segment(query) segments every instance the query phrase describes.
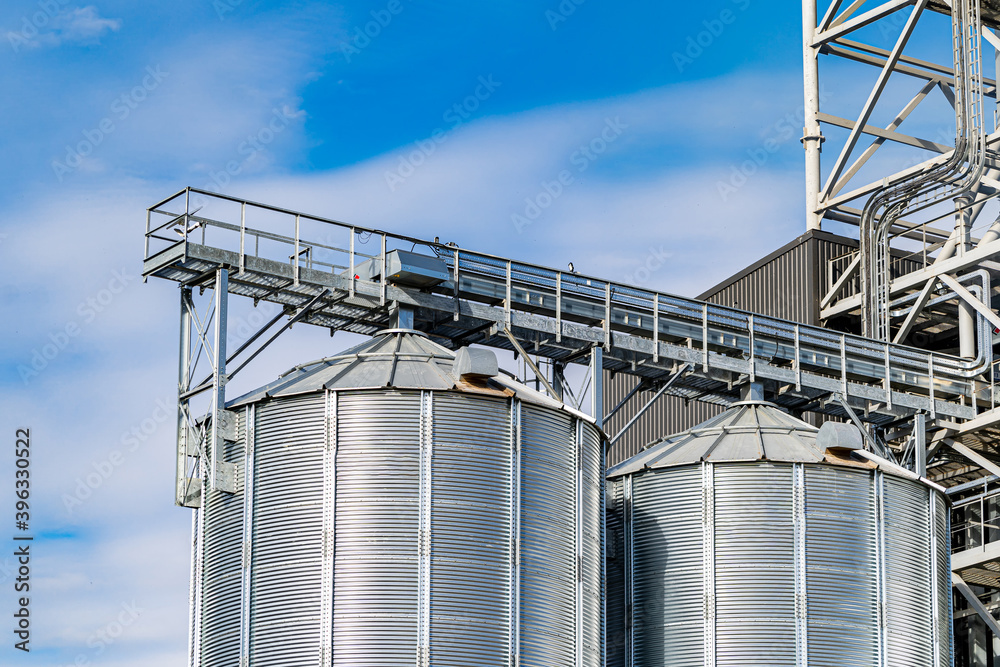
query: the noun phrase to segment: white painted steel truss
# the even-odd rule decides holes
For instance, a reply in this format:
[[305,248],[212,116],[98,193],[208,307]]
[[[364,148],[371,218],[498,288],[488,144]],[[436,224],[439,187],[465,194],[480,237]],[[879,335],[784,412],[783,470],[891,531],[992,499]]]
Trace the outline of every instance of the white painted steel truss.
[[[993,223],[981,235],[974,232],[986,202],[1000,194],[1000,139],[995,116],[986,128],[981,97],[997,99],[996,81],[982,74],[980,51],[997,56],[1000,41],[993,32],[1000,18],[992,8],[974,5],[956,0],[955,15],[964,6],[966,12],[953,25],[965,27],[953,35],[950,4],[939,0],[827,1],[803,0],[803,30],[807,227],[818,230],[825,221],[861,225],[872,200],[924,178],[936,195],[915,195],[888,217],[884,245],[837,259],[831,269],[838,277],[821,300],[822,319],[851,330],[871,329],[872,337],[940,348],[944,338],[962,356],[974,355],[977,317],[985,317],[994,328],[1000,323],[985,296],[954,288],[970,273],[987,267],[1000,252],[1000,225]],[[951,193],[945,167],[970,159],[956,154],[956,138],[969,137],[976,127],[982,128],[985,150],[974,151],[983,161],[982,171],[969,170],[969,183],[956,181]],[[926,54],[948,48],[955,62],[940,64]],[[867,75],[875,78],[863,99],[855,83]],[[824,107],[855,109],[847,118]],[[925,136],[930,122],[940,129],[935,137]],[[873,42],[891,37],[891,46]],[[891,119],[887,124],[873,121],[875,117]],[[951,110],[944,115],[938,110],[942,105]],[[882,286],[870,283],[876,274]],[[963,152],[971,144],[962,138]]]
[[[994,386],[994,332],[1000,329],[1000,320],[991,303],[1000,273],[1000,221],[977,223],[988,201],[1000,194],[1000,113],[984,114],[983,98],[997,102],[997,83],[981,70],[984,52],[992,72],[1000,61],[1000,14],[995,3],[957,0],[891,0],[883,1],[803,0],[804,132],[807,228],[819,230],[825,221],[859,226],[860,250],[830,262],[830,289],[820,297],[821,319],[841,329],[867,332],[873,338],[954,353],[967,358],[985,354],[991,369],[981,377],[984,384]],[[962,494],[978,483],[961,481],[1000,473],[996,448],[999,432],[993,412],[960,425],[919,414],[898,433],[887,432],[886,440],[902,435],[899,461]],[[936,200],[903,197],[883,219],[887,228],[877,248],[872,246],[869,216],[874,205],[919,180],[945,194]],[[997,623],[957,572],[955,586],[996,633]],[[970,178],[950,190],[946,165],[972,165],[979,159],[983,166],[964,171]],[[968,143],[977,122],[982,136],[978,149]],[[954,53],[953,62],[936,63],[934,53]],[[874,82],[861,91],[854,85],[867,74]],[[944,127],[931,136],[927,127]],[[845,71],[854,73],[846,86]]]

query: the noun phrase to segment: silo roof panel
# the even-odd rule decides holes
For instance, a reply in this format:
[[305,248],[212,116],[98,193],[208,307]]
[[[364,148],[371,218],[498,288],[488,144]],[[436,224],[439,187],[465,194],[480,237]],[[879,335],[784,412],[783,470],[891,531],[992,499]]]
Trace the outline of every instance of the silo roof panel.
[[280,378],[227,403],[230,409],[272,398],[331,390],[385,389],[389,388],[423,390],[455,391],[503,396],[515,396],[522,401],[565,411],[593,424],[593,418],[501,374],[494,377],[458,378],[452,375],[456,353],[436,343],[419,331],[404,329],[382,331],[370,339],[337,355],[297,366],[284,373]]
[[607,476],[613,477],[645,470],[696,463],[704,461],[719,462],[754,461],[760,460],[819,463],[825,460],[825,454],[816,445],[816,428],[784,412],[772,404],[763,402],[734,403],[731,409],[687,431],[653,442],[637,455],[610,469]]

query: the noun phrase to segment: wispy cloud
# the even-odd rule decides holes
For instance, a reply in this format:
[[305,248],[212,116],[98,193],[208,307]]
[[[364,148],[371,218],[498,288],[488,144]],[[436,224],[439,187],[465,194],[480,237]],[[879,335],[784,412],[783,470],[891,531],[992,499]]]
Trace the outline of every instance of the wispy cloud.
[[[609,99],[555,106],[471,121],[455,129],[418,171],[390,193],[384,173],[397,167],[402,146],[346,168],[301,174],[283,174],[290,146],[308,140],[296,119],[265,149],[275,158],[233,178],[227,193],[398,232],[457,241],[463,246],[560,267],[572,260],[580,271],[623,281],[629,274],[646,287],[694,295],[799,233],[800,194],[799,155],[792,141],[775,153],[765,170],[725,202],[717,196],[715,183],[726,176],[732,161],[782,109],[781,100],[757,100],[736,117],[713,108],[720,95],[754,99],[755,77],[744,75]],[[185,642],[190,513],[171,504],[173,430],[157,401],[176,392],[177,289],[169,283],[134,279],[86,325],[27,387],[10,371],[0,379],[0,432],[15,419],[32,426],[37,441],[49,447],[36,463],[40,527],[68,534],[46,545],[46,560],[39,560],[39,641],[53,648],[48,664],[72,664],[79,655],[101,665],[163,664],[182,658]],[[6,212],[18,225],[4,230],[0,275],[5,305],[33,313],[0,333],[7,368],[26,362],[71,321],[80,321],[79,304],[101,297],[115,271],[138,274],[145,207],[177,188],[175,180],[114,176],[100,185],[66,182],[58,197],[27,197]],[[277,73],[240,93],[257,100],[254,114],[239,112],[243,98],[198,111],[219,136],[202,127],[188,129],[138,149],[141,159],[180,164],[193,145],[205,142],[204,167],[187,172],[199,186],[205,174],[239,158],[239,143],[268,125],[272,107],[288,99],[295,119],[298,90],[277,85]],[[266,382],[293,365],[347,348],[350,336],[297,326],[235,379],[228,390],[232,396]],[[509,216],[557,172],[615,116],[628,126],[537,221],[518,235]],[[144,612],[100,657],[88,643],[134,601]],[[122,133],[166,122],[170,112],[182,113],[185,100],[152,100]],[[195,75],[194,62],[169,63],[176,81]],[[234,297],[229,321],[245,316],[253,304]],[[86,499],[67,513],[64,495],[76,495],[82,480]],[[224,65],[236,74],[259,63],[241,61],[242,52]],[[127,159],[124,144],[107,147],[108,161]],[[211,88],[214,74],[191,80],[199,91]],[[709,146],[696,151],[692,135],[701,135]],[[143,435],[136,447],[128,437],[137,427]]]
[[92,5],[86,7],[69,9],[57,16],[53,23],[54,30],[63,42],[84,42],[97,40],[107,32],[117,32],[122,26],[122,20],[101,17],[96,7]]
[[89,45],[99,44],[102,37],[111,32],[117,32],[122,26],[122,20],[102,17],[95,5],[58,9],[58,3],[38,3],[39,11],[23,16],[20,26],[16,29],[7,31],[6,37],[11,47],[15,52],[23,48],[56,47],[65,44],[74,44]]

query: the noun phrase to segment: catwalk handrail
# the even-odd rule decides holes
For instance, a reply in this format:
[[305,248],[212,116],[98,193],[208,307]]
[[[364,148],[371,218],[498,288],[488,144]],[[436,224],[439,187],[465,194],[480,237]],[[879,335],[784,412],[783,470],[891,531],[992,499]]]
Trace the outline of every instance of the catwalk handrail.
[[[892,391],[929,396],[932,414],[934,399],[967,401],[975,407],[994,407],[992,380],[990,336],[980,336],[979,356],[974,361],[750,313],[741,310],[461,248],[454,245],[391,233],[189,187],[147,210],[146,261],[179,245],[199,244],[238,253],[241,272],[247,256],[263,257],[261,243],[286,249],[267,253],[268,257],[291,265],[297,283],[303,267],[331,274],[353,295],[357,284],[365,281],[354,274],[362,261],[382,261],[383,269],[374,283],[386,299],[385,256],[394,249],[426,248],[445,262],[453,279],[437,289],[439,294],[492,305],[502,304],[508,326],[512,309],[556,319],[556,332],[563,332],[563,322],[584,322],[603,329],[604,344],[610,346],[620,331],[653,340],[654,360],[662,344],[685,341],[706,371],[714,359],[743,357],[746,370],[752,377],[756,362],[787,363],[797,384],[804,373],[817,373],[842,380],[845,395],[849,381],[883,388],[886,402],[892,404]],[[318,241],[299,236],[302,223],[320,223],[331,232]],[[265,225],[247,226],[247,216],[266,217]],[[976,380],[989,388],[989,399],[977,395]],[[377,240],[368,253],[355,247]],[[338,244],[337,232],[346,235]],[[181,236],[166,236],[172,230]]]

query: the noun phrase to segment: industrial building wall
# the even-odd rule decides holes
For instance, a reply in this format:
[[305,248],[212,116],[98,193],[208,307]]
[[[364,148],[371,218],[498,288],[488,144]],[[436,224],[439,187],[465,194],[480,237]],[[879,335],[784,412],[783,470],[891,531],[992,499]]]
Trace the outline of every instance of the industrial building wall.
[[[851,261],[850,254],[858,248],[858,241],[820,231],[809,231],[728,279],[699,295],[699,299],[756,313],[813,325],[819,324],[820,299]],[[663,396],[610,451],[608,463],[613,465],[630,457],[653,439],[683,431],[721,412],[723,407],[696,401],[688,401],[672,396]],[[604,413],[610,412],[639,381],[636,377],[623,374],[614,375],[605,370],[604,387]],[[625,425],[652,394],[644,391],[605,424],[608,433],[612,435]],[[894,270],[919,268],[913,259],[898,256],[893,260]],[[852,294],[849,286],[842,294]],[[831,267],[830,260],[836,260]]]

